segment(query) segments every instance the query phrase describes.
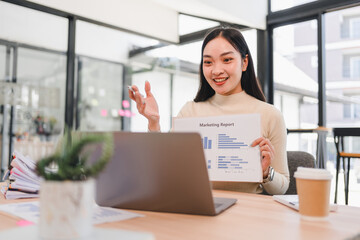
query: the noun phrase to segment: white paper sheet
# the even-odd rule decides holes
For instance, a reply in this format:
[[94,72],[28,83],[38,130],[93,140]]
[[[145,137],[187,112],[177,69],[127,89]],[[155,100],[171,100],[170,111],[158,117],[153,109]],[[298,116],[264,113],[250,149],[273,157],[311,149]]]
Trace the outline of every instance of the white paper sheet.
[[[34,223],[38,223],[39,219],[39,201],[32,201],[30,202],[25,202],[8,204],[4,204],[0,205],[0,211],[2,211],[16,216],[22,218],[26,220]],[[112,208],[105,207],[101,207],[97,205],[94,205],[93,224],[99,224],[107,222],[119,221],[137,217],[142,217],[145,215],[138,214],[123,210]]]
[[259,146],[251,147],[252,142],[261,136],[260,123],[260,114],[242,114],[240,115],[230,115],[211,117],[187,118],[174,118],[174,132],[198,132],[201,136],[210,178],[213,181],[227,181],[250,182],[262,182],[261,160]]

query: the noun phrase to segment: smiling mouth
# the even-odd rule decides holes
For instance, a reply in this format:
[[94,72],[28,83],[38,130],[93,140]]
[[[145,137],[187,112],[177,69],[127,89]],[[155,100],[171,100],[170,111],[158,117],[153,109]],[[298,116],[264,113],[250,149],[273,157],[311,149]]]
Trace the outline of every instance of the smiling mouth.
[[226,81],[228,78],[228,77],[224,78],[220,78],[214,79],[213,80],[218,83]]

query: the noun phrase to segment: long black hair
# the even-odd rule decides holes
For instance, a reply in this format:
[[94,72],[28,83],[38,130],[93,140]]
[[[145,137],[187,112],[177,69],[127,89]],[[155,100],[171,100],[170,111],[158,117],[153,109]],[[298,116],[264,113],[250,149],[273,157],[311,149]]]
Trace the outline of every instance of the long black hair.
[[201,57],[200,70],[200,84],[199,89],[195,98],[194,99],[195,102],[200,102],[205,101],[214,95],[215,91],[211,87],[205,78],[203,71],[203,54],[205,46],[213,39],[220,36],[227,40],[240,54],[242,59],[245,59],[248,54],[248,65],[246,70],[242,74],[241,81],[240,81],[242,89],[248,94],[260,100],[266,102],[265,97],[258,81],[255,74],[253,62],[248,46],[243,36],[239,30],[234,28],[228,27],[217,27],[212,30],[206,35],[202,45]]

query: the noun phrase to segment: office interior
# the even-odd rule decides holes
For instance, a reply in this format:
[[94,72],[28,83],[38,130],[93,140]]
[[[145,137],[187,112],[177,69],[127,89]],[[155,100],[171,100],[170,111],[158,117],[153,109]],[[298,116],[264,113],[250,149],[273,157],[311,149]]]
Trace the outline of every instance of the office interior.
[[[162,132],[171,130],[171,120],[185,103],[194,99],[199,83],[199,66],[202,39],[208,30],[219,25],[233,26],[240,29],[249,45],[255,64],[257,74],[268,102],[274,105],[284,114],[287,129],[315,129],[320,126],[328,128],[341,127],[360,127],[360,0],[308,0],[214,1],[198,0],[177,2],[168,0],[104,1],[88,1],[2,0],[0,4],[0,137],[1,176],[7,168],[12,151],[16,149],[30,156],[36,160],[53,151],[65,125],[77,131],[147,131],[146,119],[138,114],[135,106],[128,97],[127,85],[137,84],[142,90],[146,80],[150,82],[160,108]],[[288,133],[287,149],[305,151],[317,156],[317,132],[309,133]],[[352,159],[350,172],[349,205],[360,206],[360,159]],[[331,130],[325,137],[325,167],[335,175],[336,150]],[[354,137],[348,139],[347,145],[350,150],[360,152],[360,139]],[[343,177],[339,177],[338,203],[344,204]]]

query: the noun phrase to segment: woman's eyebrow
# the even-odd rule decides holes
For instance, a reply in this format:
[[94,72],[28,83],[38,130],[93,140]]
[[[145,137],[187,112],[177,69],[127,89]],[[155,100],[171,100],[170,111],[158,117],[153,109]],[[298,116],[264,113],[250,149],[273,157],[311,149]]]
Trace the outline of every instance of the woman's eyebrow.
[[225,52],[220,55],[221,56],[227,55],[230,54],[234,54],[234,52],[232,51],[227,51],[229,52]]
[[[219,55],[222,56],[230,54],[234,54],[234,52],[232,51],[227,51],[229,52],[225,52],[221,54]],[[203,55],[203,58],[212,58],[212,56],[210,55]]]

